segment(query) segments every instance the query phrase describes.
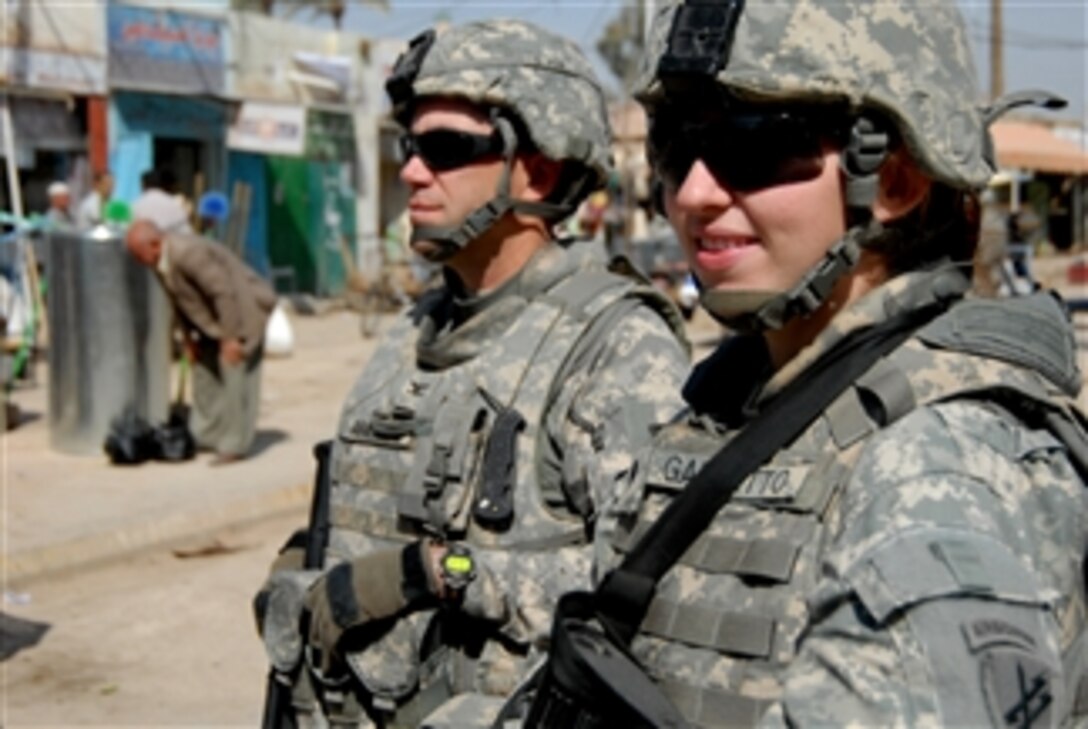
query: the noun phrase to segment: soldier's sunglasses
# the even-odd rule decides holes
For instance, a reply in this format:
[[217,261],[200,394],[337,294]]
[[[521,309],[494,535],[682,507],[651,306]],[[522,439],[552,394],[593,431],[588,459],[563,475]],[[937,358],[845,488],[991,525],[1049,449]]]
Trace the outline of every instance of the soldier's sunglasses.
[[400,137],[399,142],[402,163],[407,163],[413,156],[418,156],[429,169],[436,172],[446,171],[462,167],[485,158],[499,156],[503,153],[503,139],[497,130],[488,136],[450,129],[440,128],[426,131],[418,134],[406,133]]
[[822,173],[826,143],[843,144],[849,131],[849,124],[842,116],[806,115],[780,111],[723,114],[712,120],[691,122],[674,115],[658,114],[652,122],[649,142],[651,159],[658,174],[673,191],[683,184],[696,160],[701,160],[720,184],[736,192],[751,192],[778,185],[813,180]]

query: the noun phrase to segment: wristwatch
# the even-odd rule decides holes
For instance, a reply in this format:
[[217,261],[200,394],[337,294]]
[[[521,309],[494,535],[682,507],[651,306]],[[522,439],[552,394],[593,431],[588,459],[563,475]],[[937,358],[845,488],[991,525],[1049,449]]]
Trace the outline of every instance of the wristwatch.
[[440,560],[441,576],[445,588],[455,595],[460,595],[476,576],[475,563],[471,550],[463,544],[454,543],[447,545],[447,550]]

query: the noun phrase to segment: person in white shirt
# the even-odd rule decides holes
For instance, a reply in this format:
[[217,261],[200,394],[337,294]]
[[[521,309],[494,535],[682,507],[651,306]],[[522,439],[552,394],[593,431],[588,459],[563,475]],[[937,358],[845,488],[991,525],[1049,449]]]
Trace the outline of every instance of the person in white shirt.
[[193,233],[189,218],[189,212],[179,199],[165,190],[164,179],[165,171],[150,170],[144,173],[141,179],[143,191],[132,205],[132,219],[137,220],[143,219],[151,221],[162,231],[168,233]]
[[93,187],[90,193],[85,196],[78,207],[76,221],[77,227],[82,230],[88,230],[102,222],[104,206],[110,200],[114,186],[114,178],[108,170],[102,170],[95,174],[93,180]]

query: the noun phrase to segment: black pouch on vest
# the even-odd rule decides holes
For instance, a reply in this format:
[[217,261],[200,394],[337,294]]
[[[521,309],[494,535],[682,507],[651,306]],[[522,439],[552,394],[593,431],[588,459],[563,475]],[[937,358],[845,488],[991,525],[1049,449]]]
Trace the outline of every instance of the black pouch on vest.
[[537,693],[524,727],[576,727],[580,729],[601,729],[620,726],[630,729],[649,729],[653,727],[685,727],[689,726],[679,712],[624,648],[593,622],[593,595],[585,592],[568,593],[560,600],[552,629],[549,659],[540,675]]

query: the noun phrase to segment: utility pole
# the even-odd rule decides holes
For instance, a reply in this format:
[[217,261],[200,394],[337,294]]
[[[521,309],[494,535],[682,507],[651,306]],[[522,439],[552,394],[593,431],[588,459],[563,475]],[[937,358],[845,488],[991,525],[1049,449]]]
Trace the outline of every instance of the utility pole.
[[2,126],[3,152],[5,158],[9,192],[9,202],[11,211],[17,219],[22,219],[24,212],[20,184],[18,177],[14,128],[11,110],[11,101],[8,93],[0,93],[0,126]]
[[642,6],[643,34],[644,48],[648,48],[649,42],[650,29],[655,13],[655,0],[642,0]]
[[1004,92],[1003,47],[1003,23],[1002,0],[990,0],[990,79],[991,85],[990,92],[991,100],[999,98]]

